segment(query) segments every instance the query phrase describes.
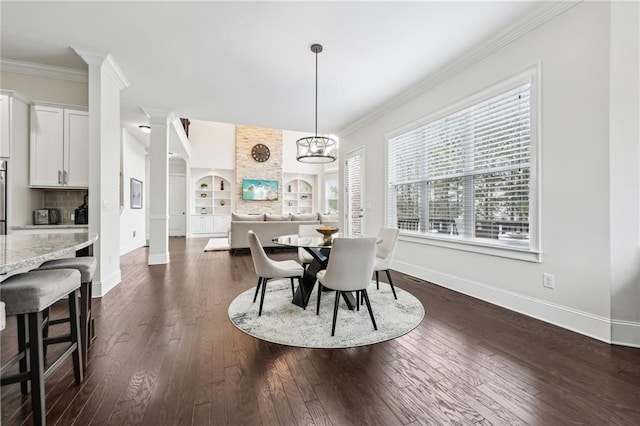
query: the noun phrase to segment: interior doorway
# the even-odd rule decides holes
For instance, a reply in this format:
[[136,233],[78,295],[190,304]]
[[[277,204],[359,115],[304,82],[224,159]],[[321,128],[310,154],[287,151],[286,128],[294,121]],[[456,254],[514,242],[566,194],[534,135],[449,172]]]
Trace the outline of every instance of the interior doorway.
[[186,180],[184,175],[169,175],[169,194],[168,198],[169,222],[169,237],[182,236],[186,236],[186,191],[185,184]]

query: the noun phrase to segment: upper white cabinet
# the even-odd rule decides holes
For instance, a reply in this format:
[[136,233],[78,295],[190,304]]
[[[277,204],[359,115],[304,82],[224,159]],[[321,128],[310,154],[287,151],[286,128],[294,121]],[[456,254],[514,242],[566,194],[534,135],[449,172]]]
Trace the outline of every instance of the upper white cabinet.
[[0,95],[0,157],[10,157],[11,137],[11,131],[10,133],[11,125],[10,100],[10,97],[6,95]]
[[84,188],[88,187],[88,112],[80,110],[37,105],[32,108],[31,120],[30,167],[30,187],[63,187]]
[[0,157],[11,158],[11,149],[13,143],[24,144],[28,137],[24,130],[24,124],[28,122],[28,106],[26,101],[22,98],[10,92],[0,94]]

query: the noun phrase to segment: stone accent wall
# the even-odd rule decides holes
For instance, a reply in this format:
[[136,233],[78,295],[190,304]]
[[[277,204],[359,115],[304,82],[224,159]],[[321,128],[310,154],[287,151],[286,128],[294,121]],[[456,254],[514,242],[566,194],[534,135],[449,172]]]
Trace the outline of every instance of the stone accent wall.
[[[283,176],[282,165],[283,153],[282,130],[236,125],[236,155],[235,162],[236,184],[236,204],[235,211],[239,213],[263,213],[282,214],[282,180]],[[272,201],[248,201],[242,200],[242,179],[276,180],[279,184],[279,199]],[[266,145],[270,151],[270,158],[264,162],[256,162],[251,155],[252,147],[259,143]]]
[[71,220],[71,216],[75,211],[84,201],[84,195],[89,192],[86,190],[45,190],[43,195],[44,199],[43,208],[59,208],[61,211],[61,219],[60,223],[65,224],[73,224],[75,220]]

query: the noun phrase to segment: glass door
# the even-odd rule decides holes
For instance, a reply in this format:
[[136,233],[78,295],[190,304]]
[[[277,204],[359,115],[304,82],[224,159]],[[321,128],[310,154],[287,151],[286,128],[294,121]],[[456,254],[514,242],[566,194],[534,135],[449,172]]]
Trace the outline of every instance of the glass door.
[[362,235],[365,229],[364,223],[365,219],[364,214],[364,149],[361,148],[348,154],[345,163],[345,208],[347,232],[351,235]]

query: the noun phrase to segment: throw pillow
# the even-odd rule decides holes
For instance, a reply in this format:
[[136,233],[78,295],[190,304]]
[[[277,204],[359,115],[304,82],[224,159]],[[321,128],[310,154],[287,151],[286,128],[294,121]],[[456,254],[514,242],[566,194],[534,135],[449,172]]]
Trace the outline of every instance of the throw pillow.
[[310,213],[308,214],[293,214],[291,220],[294,221],[317,221],[319,216],[315,213]]
[[232,213],[232,217],[231,220],[234,221],[264,221],[264,214],[257,214],[259,215],[251,214],[242,214]]
[[278,215],[272,214],[267,214],[265,217],[265,221],[291,221],[291,215],[289,214]]

